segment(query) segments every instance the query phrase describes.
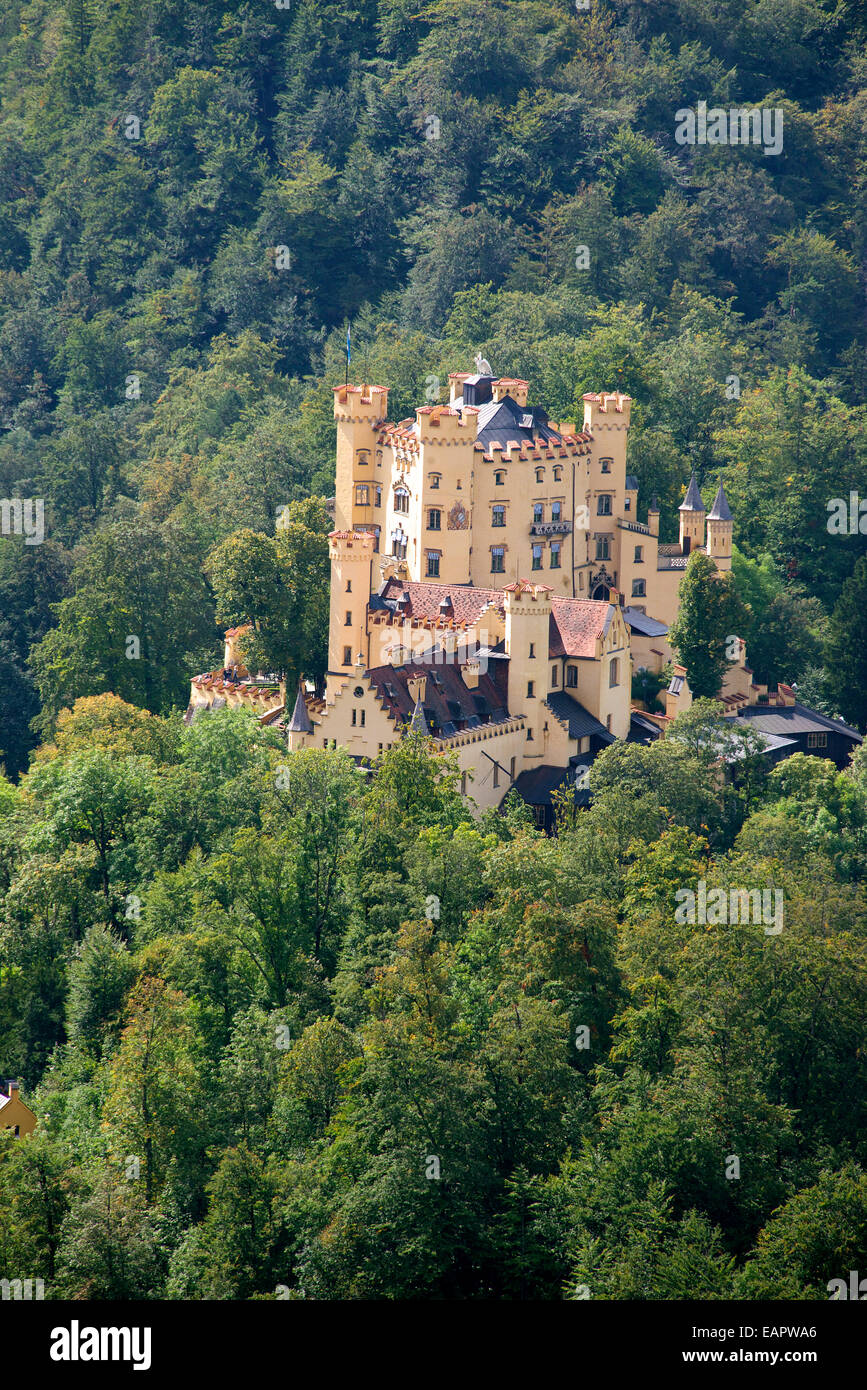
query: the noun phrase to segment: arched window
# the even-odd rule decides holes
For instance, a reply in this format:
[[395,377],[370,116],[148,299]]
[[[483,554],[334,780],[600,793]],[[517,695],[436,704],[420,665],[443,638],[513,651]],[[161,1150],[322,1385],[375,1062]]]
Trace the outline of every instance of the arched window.
[[500,471],[496,471],[494,477],[496,487],[497,486],[503,486],[505,482],[505,473]]
[[394,499],[394,506],[396,512],[405,514],[409,512],[409,494],[407,490],[402,487],[395,488]]
[[555,481],[561,481],[562,477],[562,468],[558,466],[554,466],[553,475]]
[[535,471],[535,478],[537,483],[542,483],[544,480],[544,468],[537,468]]

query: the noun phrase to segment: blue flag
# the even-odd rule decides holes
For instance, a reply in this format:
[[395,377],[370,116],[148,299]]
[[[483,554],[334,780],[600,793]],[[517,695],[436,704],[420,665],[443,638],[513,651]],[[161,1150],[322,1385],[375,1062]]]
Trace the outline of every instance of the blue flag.
[[350,328],[348,325],[347,330],[346,347],[347,365],[351,360],[351,349]]

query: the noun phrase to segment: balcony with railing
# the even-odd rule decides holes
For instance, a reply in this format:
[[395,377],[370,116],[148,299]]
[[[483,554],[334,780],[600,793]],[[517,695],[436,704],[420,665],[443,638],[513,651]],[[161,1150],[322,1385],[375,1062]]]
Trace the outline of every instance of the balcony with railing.
[[562,520],[552,521],[535,521],[530,524],[530,536],[544,537],[549,536],[568,535],[572,530],[572,521]]

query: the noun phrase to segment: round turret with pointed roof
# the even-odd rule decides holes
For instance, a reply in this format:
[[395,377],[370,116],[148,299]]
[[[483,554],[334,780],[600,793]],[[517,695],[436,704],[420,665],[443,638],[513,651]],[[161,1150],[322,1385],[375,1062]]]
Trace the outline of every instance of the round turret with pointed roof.
[[720,483],[711,511],[708,515],[708,520],[733,521],[733,516],[729,507],[722,483]]

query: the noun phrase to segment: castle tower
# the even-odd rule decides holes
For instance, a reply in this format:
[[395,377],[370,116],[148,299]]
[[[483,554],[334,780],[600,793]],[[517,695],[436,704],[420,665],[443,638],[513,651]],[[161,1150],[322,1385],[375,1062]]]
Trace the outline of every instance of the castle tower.
[[376,486],[387,487],[388,479],[383,477],[382,463],[377,458],[377,425],[387,417],[388,388],[374,385],[350,385],[334,387],[334,417],[337,423],[336,475],[335,492],[335,528],[340,532],[382,524],[383,510],[376,507]]
[[694,471],[685,498],[679,509],[680,519],[680,544],[684,554],[689,554],[694,549],[703,547],[705,543],[705,509]]
[[654,494],[648,508],[648,519],[647,524],[652,535],[659,537],[660,512],[657,495]]
[[290,751],[304,746],[305,738],[314,732],[307,710],[303,686],[299,684],[296,700],[292,717],[287,727],[287,740]]
[[707,517],[707,553],[715,562],[719,570],[731,570],[733,527],[733,518],[721,482],[712,508]]
[[524,715],[526,722],[526,740],[523,752],[525,758],[542,760],[545,750],[543,704],[548,692],[548,667],[551,590],[548,586],[519,580],[504,589],[505,620],[506,624],[505,643],[509,658],[508,681],[508,707],[511,713]]
[[[401,488],[390,489],[385,523],[387,544],[381,548],[390,552],[392,535],[401,528],[407,535],[406,562],[412,580],[464,584],[471,582],[471,552],[473,531],[472,491],[477,409],[467,406],[461,415],[453,406],[436,405],[417,408],[414,429],[418,445],[417,454],[404,456]],[[398,492],[406,490],[402,514],[398,509]]]
[[360,653],[366,663],[368,656],[367,607],[371,590],[371,572],[375,541],[371,532],[335,531],[329,535],[329,550],[331,565],[329,647],[328,675],[330,684],[336,681],[337,686],[350,675]]

